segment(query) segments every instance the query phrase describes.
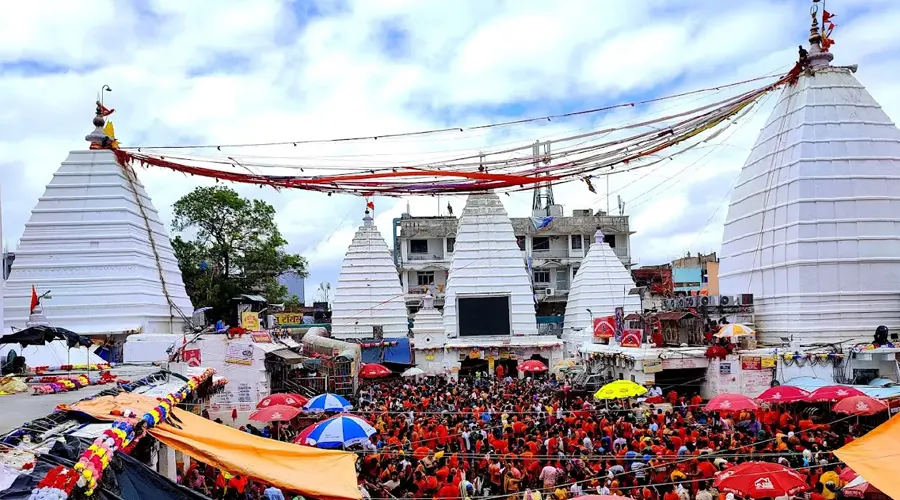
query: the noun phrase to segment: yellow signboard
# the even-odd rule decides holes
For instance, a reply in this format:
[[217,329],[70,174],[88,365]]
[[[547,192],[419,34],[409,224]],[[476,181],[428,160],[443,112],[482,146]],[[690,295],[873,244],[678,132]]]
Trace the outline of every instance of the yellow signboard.
[[258,331],[262,329],[260,324],[259,313],[246,311],[241,313],[241,326],[247,330],[252,331]]
[[760,364],[761,368],[776,368],[776,361],[774,356],[762,356]]
[[425,359],[429,361],[433,361],[435,359],[435,355],[433,354],[425,354]]
[[287,325],[298,325],[303,324],[303,314],[299,313],[283,312],[275,313],[275,321],[276,325],[281,327]]

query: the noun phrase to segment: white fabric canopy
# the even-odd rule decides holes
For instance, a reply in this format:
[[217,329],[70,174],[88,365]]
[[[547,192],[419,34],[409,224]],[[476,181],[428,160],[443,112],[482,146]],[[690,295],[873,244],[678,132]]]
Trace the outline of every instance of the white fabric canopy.
[[30,367],[41,366],[57,366],[69,364],[75,365],[107,363],[106,361],[92,352],[86,347],[77,347],[69,349],[65,341],[56,340],[41,346],[22,346],[18,344],[10,344],[0,345],[0,356],[6,357],[10,350],[15,351],[17,355],[26,357],[26,366]]

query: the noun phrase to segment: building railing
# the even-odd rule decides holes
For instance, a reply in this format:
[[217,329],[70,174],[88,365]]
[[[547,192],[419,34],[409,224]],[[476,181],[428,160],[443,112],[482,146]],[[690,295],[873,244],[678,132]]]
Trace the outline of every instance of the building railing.
[[438,285],[416,286],[410,286],[407,293],[409,294],[424,295],[427,291],[431,291],[432,295],[436,296],[443,296],[445,287],[442,283]]
[[[564,248],[552,248],[550,249],[533,249],[531,254],[533,259],[561,258],[568,258],[570,253],[568,249]],[[579,258],[581,255],[579,253]]]
[[438,254],[424,253],[409,253],[406,260],[411,261],[441,261],[446,259],[443,253]]

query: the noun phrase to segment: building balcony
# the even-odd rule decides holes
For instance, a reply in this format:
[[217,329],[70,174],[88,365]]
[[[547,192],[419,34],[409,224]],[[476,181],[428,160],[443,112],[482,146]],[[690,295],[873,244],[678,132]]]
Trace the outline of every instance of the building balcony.
[[443,252],[437,253],[409,253],[405,260],[414,262],[433,261],[440,261],[449,260],[450,255],[445,256]]
[[445,288],[445,284],[441,284],[437,285],[417,286],[412,286],[408,288],[407,295],[425,295],[426,292],[430,291],[434,297],[443,297]]
[[[562,259],[570,257],[570,251],[565,248],[552,248],[550,249],[532,249],[532,259]],[[577,256],[580,258],[584,255],[579,252]]]

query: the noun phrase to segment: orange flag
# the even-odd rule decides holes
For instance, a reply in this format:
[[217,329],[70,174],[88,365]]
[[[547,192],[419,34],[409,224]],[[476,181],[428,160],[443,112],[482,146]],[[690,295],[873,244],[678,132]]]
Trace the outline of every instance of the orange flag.
[[33,313],[35,308],[39,303],[39,299],[35,288],[33,284],[32,289],[32,294],[30,308],[30,313]]

